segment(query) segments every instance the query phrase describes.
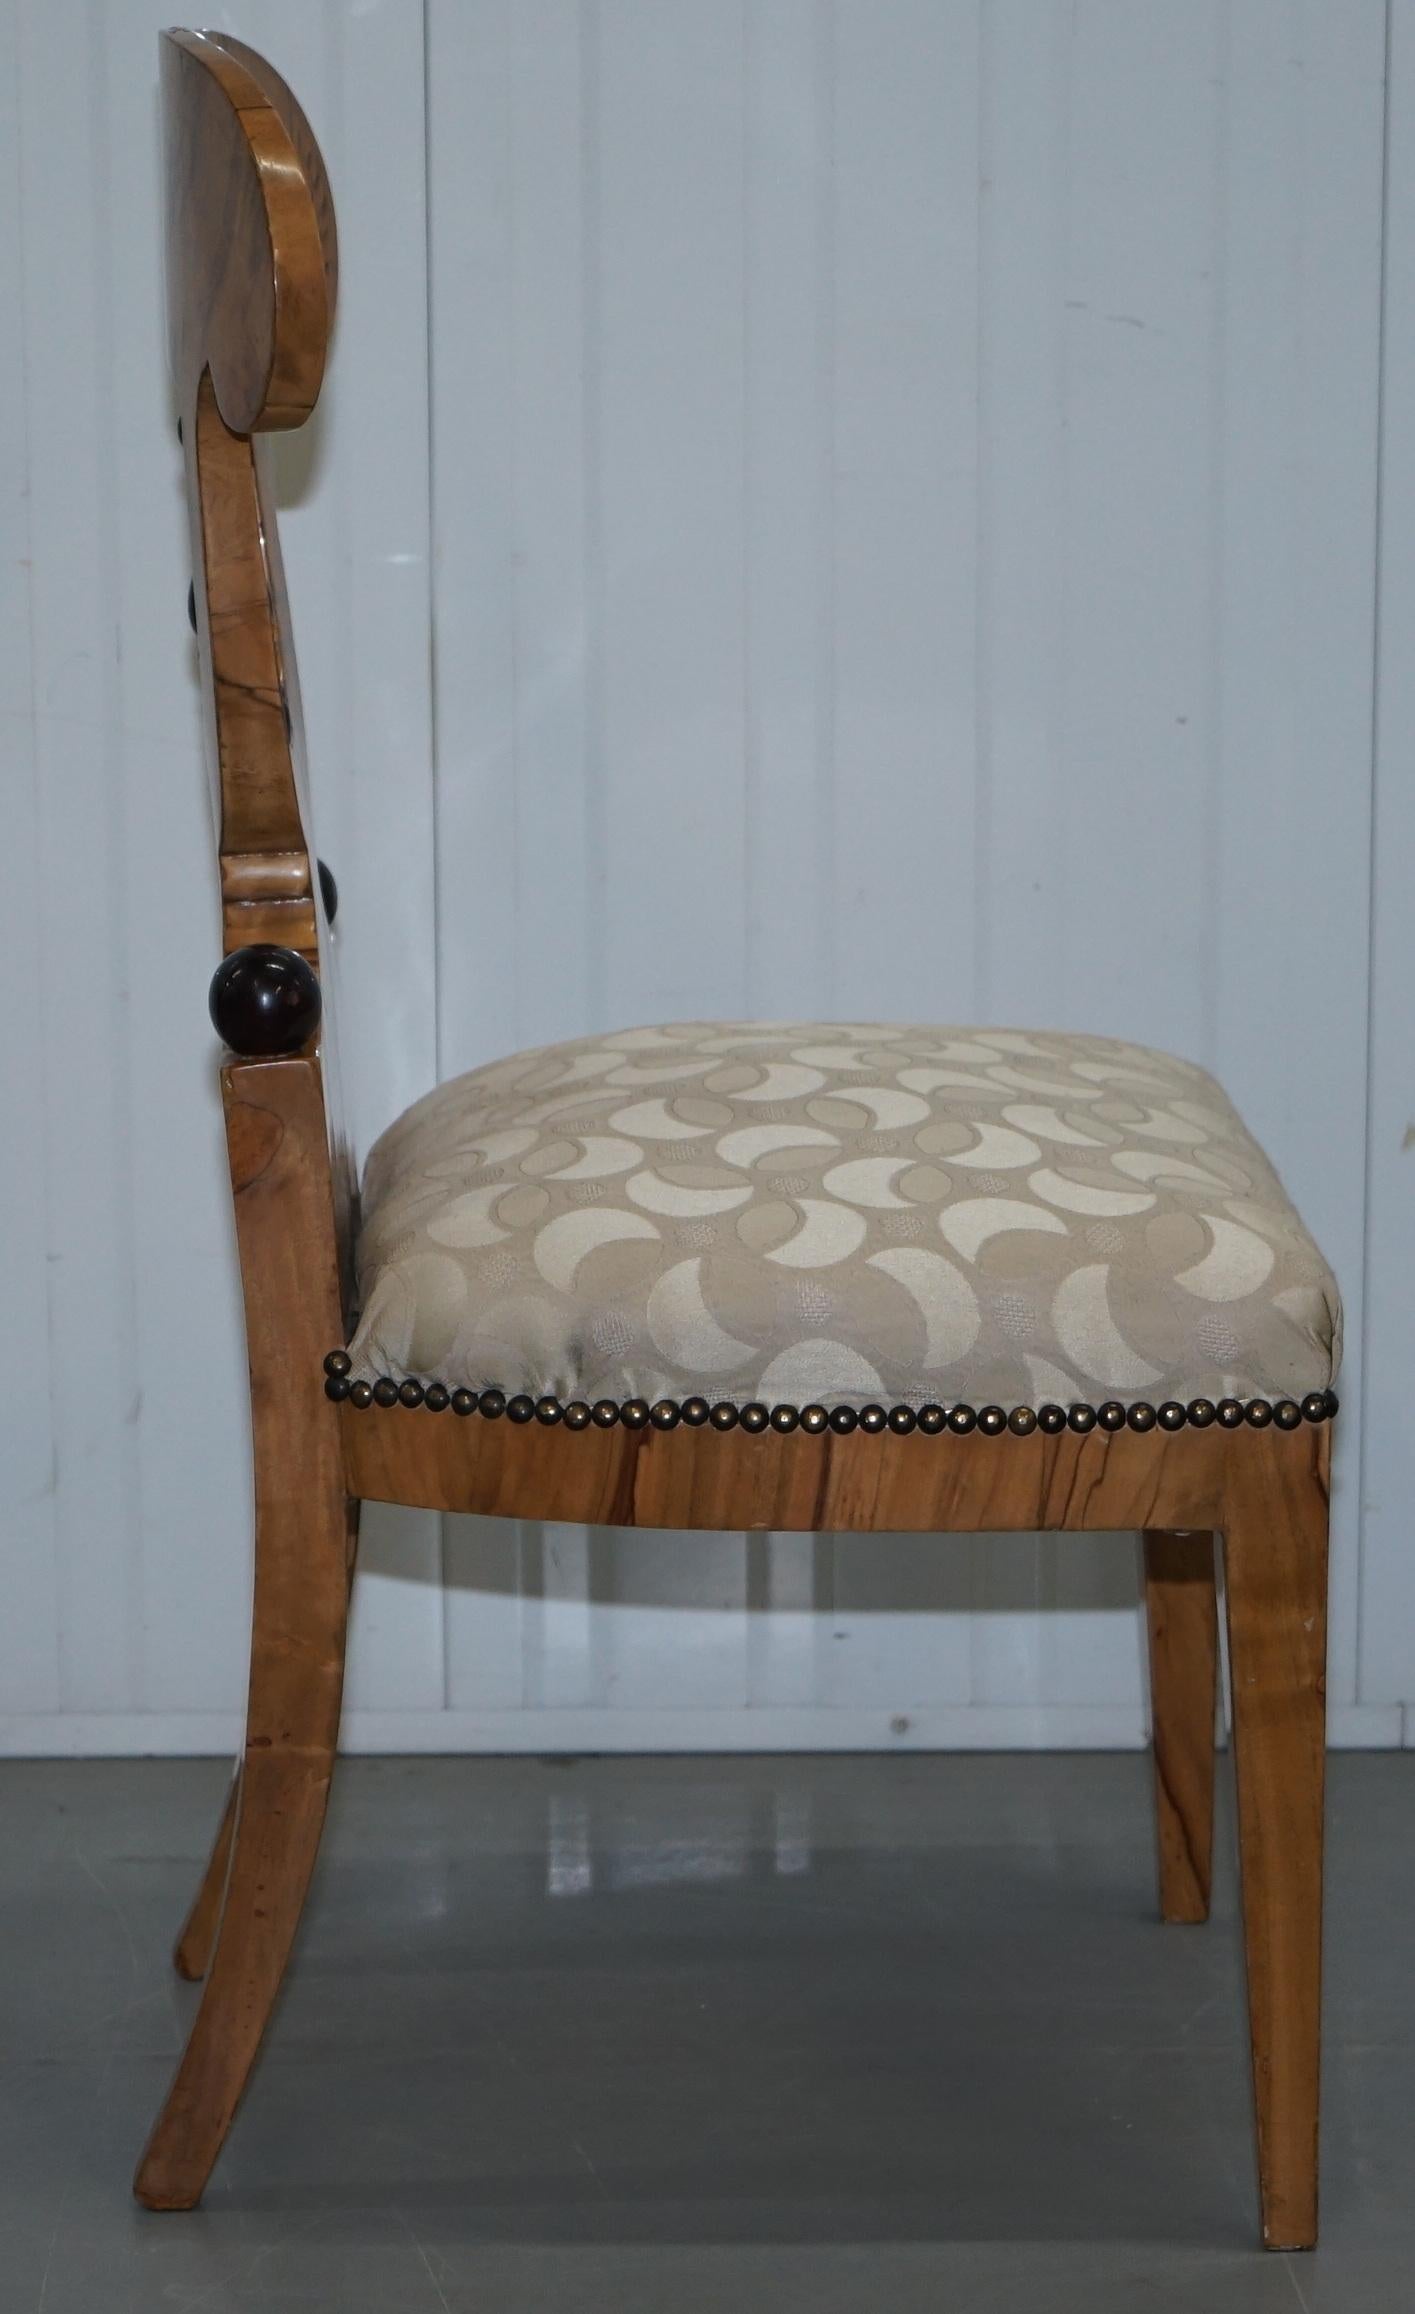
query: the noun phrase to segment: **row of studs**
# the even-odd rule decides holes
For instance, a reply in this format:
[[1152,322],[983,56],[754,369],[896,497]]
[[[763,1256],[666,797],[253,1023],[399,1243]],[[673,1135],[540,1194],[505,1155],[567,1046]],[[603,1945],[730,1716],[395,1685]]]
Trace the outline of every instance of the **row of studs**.
[[497,1388],[477,1391],[408,1379],[349,1380],[351,1361],[348,1352],[336,1349],[325,1358],[326,1396],[362,1409],[373,1404],[508,1419],[514,1423],[564,1424],[573,1431],[622,1423],[631,1430],[710,1424],[720,1432],[740,1427],[752,1434],[766,1430],[849,1433],[853,1430],[966,1434],[976,1429],[986,1435],[1075,1432],[1164,1429],[1274,1425],[1286,1430],[1331,1419],[1339,1407],[1334,1391],[1312,1392],[1299,1401],[1282,1399],[1168,1401],[1156,1407],[1148,1402],[1028,1406],[1015,1407],[954,1405],[838,1407],[718,1403],[702,1398],[564,1403],[554,1396],[507,1395]]

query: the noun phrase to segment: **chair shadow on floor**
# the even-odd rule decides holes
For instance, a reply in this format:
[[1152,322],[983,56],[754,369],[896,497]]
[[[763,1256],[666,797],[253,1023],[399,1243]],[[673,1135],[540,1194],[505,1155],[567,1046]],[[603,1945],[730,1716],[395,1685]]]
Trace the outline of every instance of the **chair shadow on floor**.
[[[884,1760],[498,1762],[523,1799],[503,1804],[485,1762],[379,1763],[408,1799],[403,1834],[363,1839],[359,1791],[335,1798],[326,1853],[264,2076],[208,2208],[297,2215],[422,2212],[436,2236],[472,2243],[689,2244],[1096,2240],[1248,2247],[1253,2181],[1231,1815],[1223,1806],[1214,1918],[1207,1932],[1164,1933],[1153,1908],[1146,1759],[1037,1763],[920,1755]],[[987,1802],[958,1801],[971,1782],[998,1793],[998,1829],[989,1831]],[[896,1828],[912,1812],[935,1834],[911,1841]],[[1077,1806],[1074,1780],[1090,1778],[1097,1800]],[[526,1778],[545,1788],[527,1816]]]

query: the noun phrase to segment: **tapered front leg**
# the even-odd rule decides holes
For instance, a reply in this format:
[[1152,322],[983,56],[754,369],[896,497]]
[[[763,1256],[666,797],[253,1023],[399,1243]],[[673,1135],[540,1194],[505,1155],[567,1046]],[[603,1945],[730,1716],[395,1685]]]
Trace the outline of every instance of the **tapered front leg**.
[[1218,1650],[1214,1538],[1212,1533],[1148,1531],[1144,1537],[1145,1580],[1150,1669],[1160,1911],[1166,1922],[1199,1923],[1208,1919],[1211,1889]]
[[1268,2248],[1308,2249],[1317,2239],[1317,2207],[1329,1442],[1323,1431],[1245,1433],[1233,1440],[1224,1540],[1240,1854],[1263,2238]]

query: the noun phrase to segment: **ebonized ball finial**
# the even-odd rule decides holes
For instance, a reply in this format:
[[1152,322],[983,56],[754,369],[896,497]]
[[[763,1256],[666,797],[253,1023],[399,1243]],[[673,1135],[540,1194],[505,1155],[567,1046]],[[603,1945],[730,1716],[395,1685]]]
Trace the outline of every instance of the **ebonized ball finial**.
[[295,951],[265,943],[246,946],[228,955],[214,973],[209,992],[209,1014],[219,1035],[233,1052],[246,1057],[269,1057],[294,1053],[307,1043],[318,1027],[322,1012],[319,980],[309,964]]
[[317,873],[326,921],[331,927],[336,919],[338,904],[338,891],[335,877],[326,863],[320,858],[317,862]]

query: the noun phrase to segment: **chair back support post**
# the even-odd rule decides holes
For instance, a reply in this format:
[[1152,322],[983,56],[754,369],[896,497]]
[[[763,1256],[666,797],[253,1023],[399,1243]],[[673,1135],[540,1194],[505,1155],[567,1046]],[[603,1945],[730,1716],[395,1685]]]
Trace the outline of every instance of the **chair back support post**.
[[[239,1096],[240,1073],[284,1055],[312,1071],[316,1099],[298,1112],[330,1142],[325,1064],[331,1043],[326,929],[309,818],[301,713],[265,435],[302,425],[315,406],[324,374],[336,298],[338,248],[328,179],[310,126],[291,91],[263,58],[227,34],[175,31],[162,35],[168,337],[184,449],[192,550],[193,598],[219,853],[223,954],[252,961],[249,971],[213,984],[212,1015],[232,1052],[224,1071],[228,1103]],[[339,1144],[330,1172],[339,1268],[346,1286],[353,1200],[350,1167]],[[304,1001],[259,1009],[263,974],[273,972]]]

